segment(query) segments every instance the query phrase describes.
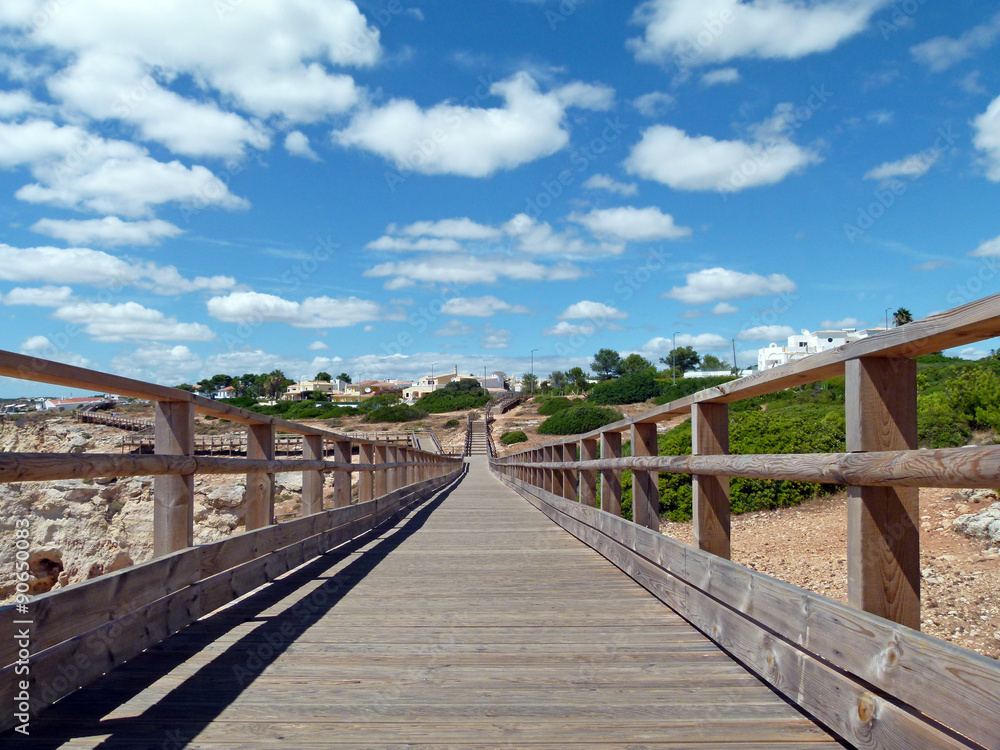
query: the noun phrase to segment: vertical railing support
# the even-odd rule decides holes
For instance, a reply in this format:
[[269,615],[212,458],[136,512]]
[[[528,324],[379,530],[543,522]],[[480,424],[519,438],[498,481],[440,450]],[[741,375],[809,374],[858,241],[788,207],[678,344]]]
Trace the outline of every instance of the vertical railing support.
[[[579,476],[577,468],[572,468],[563,470],[563,497],[575,502],[578,497],[578,488]],[[576,443],[567,443],[562,446],[562,461],[567,462],[574,462],[577,460],[576,453]]]
[[[154,477],[154,556],[158,557],[193,545],[194,493],[194,474]],[[154,429],[155,454],[192,456],[194,447],[194,406],[192,402],[157,402],[155,406]]]
[[[321,512],[323,508],[324,474],[322,470],[316,471],[311,470],[303,472],[302,485],[302,502],[301,515],[306,516]],[[302,445],[302,455],[305,460],[324,460],[324,438],[319,435],[304,435]]]
[[[333,480],[333,499],[334,509],[351,505],[352,476],[350,470],[335,470]],[[334,462],[350,464],[352,461],[352,445],[350,441],[339,441],[334,442]]]
[[[376,498],[385,496],[388,492],[388,470],[384,468],[380,468],[375,470],[374,479],[374,493]],[[383,467],[389,461],[387,445],[374,445],[374,451],[375,459],[374,461],[377,466]]]
[[[274,523],[274,507],[275,473],[251,472],[247,474],[246,495],[246,530],[250,531],[270,525]],[[256,459],[273,460],[275,453],[275,427],[271,424],[254,424],[247,427],[247,459]]]
[[[543,474],[543,480],[542,489],[548,492],[554,492],[554,470],[547,468],[542,470]],[[542,463],[548,463],[552,461],[554,450],[550,445],[542,448]]]
[[[919,507],[918,489],[906,487],[849,487],[848,492],[848,604],[914,629],[920,629]],[[916,391],[916,364],[913,360],[873,357],[850,360],[846,363],[846,447],[849,452],[909,450],[917,448]]]
[[[693,502],[693,524],[695,547],[730,560],[731,551],[730,502],[730,477],[694,475],[692,484]],[[729,453],[729,433],[728,404],[703,403],[692,405],[692,455],[724,455]]]
[[[364,470],[360,472],[359,481],[359,502],[363,503],[370,501],[374,498],[374,472],[371,470]],[[374,445],[369,443],[364,443],[359,445],[359,461],[363,464],[373,464],[375,460],[375,452]]]
[[[621,518],[621,499],[622,495],[621,478],[621,470],[613,469],[601,469],[601,509]],[[622,443],[621,432],[601,432],[600,458],[605,459],[622,458]]]
[[[633,470],[633,489],[632,496],[633,520],[636,524],[659,531],[659,505],[658,472]],[[658,453],[656,423],[633,423],[631,433],[632,456],[637,457],[656,456]]]
[[[592,508],[596,506],[597,471],[593,469],[582,469],[580,473],[580,481],[579,500],[581,504]],[[579,446],[579,455],[580,461],[591,461],[597,459],[598,442],[596,438],[580,439]]]
[[[389,468],[386,473],[387,478],[386,483],[387,493],[392,493],[401,487],[400,474],[402,470],[398,468]],[[387,462],[391,464],[399,462],[399,450],[394,446],[387,446],[386,449]]]
[[[559,469],[555,469],[551,471],[552,479],[552,487],[550,491],[554,494],[561,497],[564,496],[564,471]],[[561,445],[555,445],[550,451],[550,461],[555,462],[560,462],[564,460],[563,450]]]

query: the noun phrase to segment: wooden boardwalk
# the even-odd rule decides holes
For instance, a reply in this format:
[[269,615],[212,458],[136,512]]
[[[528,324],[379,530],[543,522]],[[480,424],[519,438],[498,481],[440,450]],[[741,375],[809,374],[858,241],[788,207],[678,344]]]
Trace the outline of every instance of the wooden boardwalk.
[[[842,746],[693,628],[595,552],[582,544],[489,474],[485,457],[475,457],[469,474],[456,488],[416,508],[399,525],[319,558],[191,626],[61,702],[32,723],[30,747],[169,748],[666,748],[822,748]],[[4,745],[21,744],[8,733]]]

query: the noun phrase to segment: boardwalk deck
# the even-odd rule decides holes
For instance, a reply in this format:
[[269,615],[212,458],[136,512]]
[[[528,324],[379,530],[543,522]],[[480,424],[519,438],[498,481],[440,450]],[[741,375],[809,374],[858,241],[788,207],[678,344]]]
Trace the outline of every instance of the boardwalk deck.
[[498,748],[827,748],[841,745],[607,561],[558,527],[490,474],[484,457],[476,456],[469,475],[454,490],[417,508],[398,526],[321,557],[179,633],[57,705],[32,724],[31,747],[172,748]]

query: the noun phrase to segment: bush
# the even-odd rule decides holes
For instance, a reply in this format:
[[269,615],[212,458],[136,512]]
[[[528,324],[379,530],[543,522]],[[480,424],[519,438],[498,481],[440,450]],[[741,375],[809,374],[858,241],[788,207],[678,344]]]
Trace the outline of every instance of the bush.
[[271,416],[276,416],[293,421],[307,419],[324,419],[334,417],[355,415],[356,410],[350,407],[343,407],[323,402],[317,402],[309,400],[301,401],[279,401],[276,405],[266,406],[255,405],[242,407],[254,412]]
[[587,400],[595,404],[616,405],[638,403],[645,401],[658,395],[661,388],[650,371],[633,373],[616,379],[602,382],[595,385],[588,395]]
[[572,407],[575,403],[567,397],[550,397],[542,400],[537,413],[543,416],[551,416],[562,410]]
[[427,412],[402,403],[389,406],[384,406],[367,414],[363,421],[366,423],[397,423],[415,421],[427,417]]
[[704,378],[683,378],[674,383],[670,380],[659,382],[659,394],[654,400],[658,406],[679,399],[697,392],[736,379],[733,377],[708,377]]
[[384,393],[364,399],[363,399],[357,408],[357,413],[368,415],[383,408],[394,406],[400,402],[399,393]]
[[511,431],[504,433],[501,437],[501,443],[505,445],[510,445],[527,441],[528,437],[524,431],[517,430],[519,431]]
[[485,393],[477,380],[459,380],[454,381],[443,388],[429,393],[418,400],[416,406],[430,413],[442,413],[454,411],[482,408],[491,401],[492,397]]
[[451,428],[458,427],[462,422],[458,419],[453,418],[446,421],[443,426],[446,428]]
[[589,404],[579,404],[563,410],[545,420],[538,428],[538,433],[543,434],[564,435],[585,433],[621,419],[622,415],[613,409],[600,407]]

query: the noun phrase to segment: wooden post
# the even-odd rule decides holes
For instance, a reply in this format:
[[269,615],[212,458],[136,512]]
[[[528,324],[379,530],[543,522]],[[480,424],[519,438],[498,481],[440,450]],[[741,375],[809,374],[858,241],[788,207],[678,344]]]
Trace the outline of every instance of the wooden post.
[[[189,547],[193,545],[194,493],[194,474],[171,476],[158,476],[154,478],[154,556],[157,557]],[[156,455],[192,455],[194,451],[194,407],[192,402],[156,402],[154,409],[154,442]]]
[[[636,524],[659,531],[659,506],[658,471],[633,471],[633,485],[632,498],[633,520]],[[656,456],[658,452],[656,423],[633,423],[631,432],[632,443],[632,456],[637,457]]]
[[[918,488],[850,487],[848,493],[848,604],[914,629],[920,629],[919,505]],[[846,447],[849,452],[906,450],[917,448],[916,391],[916,363],[911,360],[871,357],[846,362]]]
[[[579,499],[581,504],[592,508],[596,506],[597,471],[592,469],[582,469],[580,473],[580,484]],[[598,441],[596,438],[579,440],[579,455],[581,461],[597,460]]]
[[[551,492],[553,491],[553,470],[547,468],[542,470],[542,484],[541,486],[544,491]],[[542,447],[542,463],[547,463],[551,461],[553,453],[553,449],[550,447]]]
[[[374,493],[376,498],[385,496],[388,492],[388,470],[383,468],[375,470],[374,479]],[[383,445],[374,445],[374,461],[376,465],[382,466],[388,462],[388,454],[387,447]]]
[[[252,472],[247,474],[246,497],[246,530],[250,531],[270,525],[274,523],[274,507],[275,477],[273,473],[264,473]],[[269,423],[261,425],[249,425],[247,429],[247,458],[273,460],[275,449],[275,427]]]
[[[386,471],[387,477],[387,493],[392,493],[401,486],[399,476],[400,469],[395,468],[391,468]],[[386,445],[386,454],[388,463],[396,463],[399,459],[399,454],[397,448],[391,445]]]
[[[302,503],[301,516],[308,516],[323,511],[324,471],[304,471],[302,482]],[[322,460],[324,456],[324,438],[319,435],[304,435],[302,443],[302,455],[305,460]]]
[[[359,502],[363,503],[370,501],[374,498],[374,472],[370,470],[365,470],[360,472],[359,483]],[[359,445],[359,461],[363,464],[373,464],[375,460],[375,450],[373,445],[369,443],[364,443]]]
[[[335,470],[333,481],[333,501],[334,509],[351,505],[352,476],[350,470]],[[334,441],[334,461],[340,463],[352,463],[352,445],[350,441]]]
[[[621,470],[611,469],[601,471],[601,509],[621,518],[621,498],[622,494],[621,479]],[[621,432],[601,432],[600,458],[622,458],[622,445]]]
[[[563,470],[563,496],[566,498],[575,502],[578,496],[578,485],[579,477],[578,470],[576,468]],[[562,446],[562,460],[567,462],[576,460],[576,443],[567,443]]]
[[[564,471],[557,469],[551,470],[552,493],[558,496],[564,496],[563,485]],[[561,462],[563,459],[562,445],[557,445],[550,449],[550,456],[549,460],[552,462]]]
[[[693,497],[693,527],[695,544],[698,548],[730,560],[731,548],[730,507],[730,481],[728,477],[694,475],[692,487]],[[724,455],[729,453],[729,425],[727,404],[704,403],[692,405],[692,455]]]

